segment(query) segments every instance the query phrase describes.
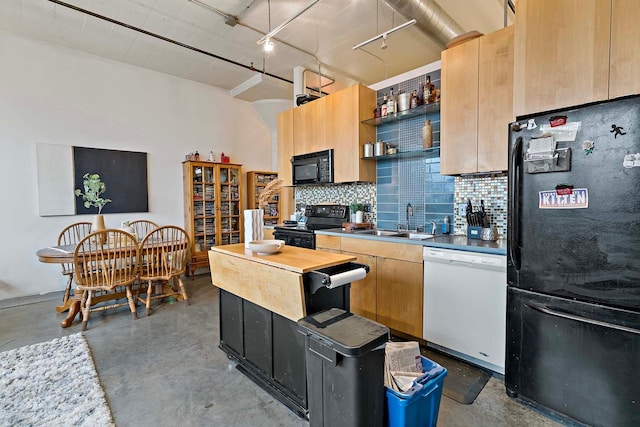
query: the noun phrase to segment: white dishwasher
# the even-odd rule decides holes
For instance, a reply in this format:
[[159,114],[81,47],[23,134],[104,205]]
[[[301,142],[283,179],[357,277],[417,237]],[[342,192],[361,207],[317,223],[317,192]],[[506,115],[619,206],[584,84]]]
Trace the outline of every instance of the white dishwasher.
[[504,375],[506,318],[506,256],[482,253],[423,247],[424,271],[423,337],[430,346],[489,369]]

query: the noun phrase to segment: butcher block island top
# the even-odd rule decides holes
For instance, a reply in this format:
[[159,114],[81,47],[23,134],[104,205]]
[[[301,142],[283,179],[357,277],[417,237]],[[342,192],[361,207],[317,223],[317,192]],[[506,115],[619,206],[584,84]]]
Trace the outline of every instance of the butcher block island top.
[[343,264],[356,260],[355,256],[346,255],[289,246],[284,246],[279,253],[267,255],[259,255],[241,244],[237,244],[212,247],[209,252],[210,267],[213,285],[254,303],[293,321],[306,317],[304,282],[303,275],[312,271]]

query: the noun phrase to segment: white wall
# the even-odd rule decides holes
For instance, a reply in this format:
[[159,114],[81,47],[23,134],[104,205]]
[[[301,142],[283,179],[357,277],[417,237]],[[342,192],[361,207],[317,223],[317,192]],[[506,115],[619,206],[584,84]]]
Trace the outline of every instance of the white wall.
[[232,162],[243,164],[244,171],[271,169],[271,134],[249,102],[232,98],[222,89],[117,62],[80,52],[0,32],[0,173],[0,236],[0,300],[21,296],[63,290],[65,282],[58,265],[39,263],[35,254],[38,249],[56,243],[58,234],[66,225],[81,220],[91,220],[91,216],[39,217],[38,212],[38,195],[35,144],[44,143],[148,152],[149,214],[108,214],[105,219],[108,227],[118,227],[123,219],[147,218],[162,224],[183,225],[182,161],[185,154],[197,149],[205,159],[210,148],[219,156],[221,151],[231,157]]

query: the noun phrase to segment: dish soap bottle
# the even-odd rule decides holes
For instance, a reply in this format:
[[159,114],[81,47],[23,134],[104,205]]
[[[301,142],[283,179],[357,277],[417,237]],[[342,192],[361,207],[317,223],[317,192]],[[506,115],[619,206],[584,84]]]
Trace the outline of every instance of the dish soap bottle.
[[445,234],[449,234],[450,232],[450,227],[449,218],[447,215],[444,219],[442,226],[442,233]]
[[432,137],[432,127],[430,123],[430,120],[426,120],[424,125],[422,129],[422,138],[423,148],[427,149],[428,148],[432,148],[433,144]]

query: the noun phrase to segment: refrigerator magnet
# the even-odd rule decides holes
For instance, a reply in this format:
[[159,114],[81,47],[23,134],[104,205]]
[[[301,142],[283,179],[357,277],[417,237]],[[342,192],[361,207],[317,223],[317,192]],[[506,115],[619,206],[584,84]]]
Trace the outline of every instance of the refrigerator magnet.
[[582,147],[585,153],[585,155],[588,155],[592,153],[594,149],[595,145],[593,141],[587,140],[586,140],[582,143]]
[[610,133],[614,133],[614,139],[617,138],[618,135],[622,135],[620,136],[626,135],[626,132],[621,131],[625,128],[615,125],[617,124],[612,124],[611,128]]
[[640,167],[640,153],[635,153],[637,154],[631,154],[625,155],[623,162],[623,167],[628,168],[636,167]]
[[565,195],[569,195],[573,193],[573,185],[565,184],[560,184],[555,187],[556,193],[557,195],[561,196]]
[[574,187],[570,194],[558,194],[557,190],[541,191],[539,193],[539,209],[579,209],[588,208],[588,189],[584,188],[575,189]]

